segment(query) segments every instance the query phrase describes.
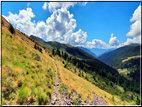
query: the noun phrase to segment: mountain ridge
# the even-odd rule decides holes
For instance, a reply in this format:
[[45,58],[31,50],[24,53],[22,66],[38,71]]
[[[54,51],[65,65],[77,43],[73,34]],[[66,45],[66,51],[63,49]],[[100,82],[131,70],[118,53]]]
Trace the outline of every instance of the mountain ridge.
[[91,52],[89,49],[82,47],[77,47],[79,48],[86,52],[95,57],[97,57],[95,53]]
[[51,49],[56,48],[60,49],[64,51],[66,51],[71,54],[71,55],[76,56],[80,58],[91,59],[95,59],[95,57],[86,52],[85,52],[82,50],[76,47],[74,47],[68,44],[63,44],[55,41],[51,41],[47,42],[43,40],[41,40],[41,39],[37,37],[32,35],[31,37],[30,35],[31,38],[36,40],[40,43],[46,47]]

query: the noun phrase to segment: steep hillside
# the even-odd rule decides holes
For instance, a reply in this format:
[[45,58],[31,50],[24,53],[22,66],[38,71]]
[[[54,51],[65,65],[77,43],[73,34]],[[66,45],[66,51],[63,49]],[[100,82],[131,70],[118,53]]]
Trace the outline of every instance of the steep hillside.
[[[118,74],[116,70],[108,66],[102,62],[91,56],[89,56],[83,51],[79,49],[79,50],[69,45],[62,44],[54,42],[51,42],[58,47],[54,47],[51,45],[47,45],[47,43],[42,44],[42,45],[28,36],[16,29],[11,25],[2,17],[2,104],[5,105],[50,105],[108,105],[134,105],[139,104],[140,99],[139,96],[139,88],[134,81],[130,81],[126,79],[122,76]],[[69,47],[75,51],[82,52],[83,55],[79,54],[79,57],[77,56],[74,57],[73,55],[62,48],[63,47]],[[39,40],[43,42],[40,38]]]
[[126,78],[130,78],[131,79],[136,80],[137,83],[140,83],[140,66],[141,56],[139,55],[137,56],[128,57],[127,59],[122,60],[121,67],[121,68],[117,70],[121,73],[119,74],[121,74],[125,76]]
[[99,59],[105,63],[115,68],[120,68],[121,66],[122,60],[127,59],[129,57],[140,55],[140,45],[129,45],[122,47],[112,51],[104,54],[98,57],[98,59]]
[[95,54],[88,49],[83,47],[77,47],[79,48],[86,52],[95,57],[97,57]]
[[30,35],[31,38],[37,41],[46,47],[50,49],[56,48],[55,49],[57,48],[64,51],[65,52],[67,52],[72,55],[79,58],[88,59],[93,59],[95,58],[91,55],[76,47],[74,47],[68,44],[62,44],[58,42],[50,42],[52,41],[46,42],[44,41],[39,38],[32,35],[31,37]]
[[[45,52],[43,48],[35,42],[31,41],[27,35],[26,35],[14,28],[2,17],[2,103],[3,105],[7,105],[28,104],[36,105],[41,104],[48,104],[48,100],[50,100],[51,94],[52,94],[54,89],[53,85],[55,84],[54,80],[55,74],[54,72],[55,70],[54,66],[51,60],[48,60],[44,54],[45,54]],[[38,48],[35,48],[35,44],[37,44],[36,47]]]
[[137,83],[140,83],[140,61],[141,57],[140,52],[140,45],[136,44],[130,44],[132,45],[125,46],[117,49],[111,52],[106,53],[99,57],[100,60],[113,67],[117,69],[119,70],[117,71],[121,72],[119,73],[125,76],[126,78],[136,80]]

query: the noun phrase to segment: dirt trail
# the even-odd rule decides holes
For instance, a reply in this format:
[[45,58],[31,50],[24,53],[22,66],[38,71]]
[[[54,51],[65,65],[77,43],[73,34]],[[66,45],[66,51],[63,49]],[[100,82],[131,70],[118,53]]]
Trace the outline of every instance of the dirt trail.
[[95,94],[91,94],[89,95],[93,96],[93,100],[92,101],[89,97],[87,100],[88,101],[84,101],[80,98],[79,97],[75,92],[70,93],[73,95],[69,96],[70,95],[66,92],[65,92],[61,94],[59,91],[60,84],[58,78],[58,74],[57,67],[53,60],[52,61],[55,67],[55,74],[56,72],[55,80],[55,84],[54,88],[55,88],[53,93],[51,97],[51,102],[50,100],[49,105],[74,105],[74,101],[72,101],[73,96],[74,97],[77,98],[79,103],[81,103],[78,105],[107,105],[107,103],[101,98]]
[[53,105],[57,104],[57,102],[59,99],[59,94],[60,96],[59,91],[59,83],[58,76],[57,67],[55,63],[53,62],[55,61],[52,61],[55,67],[55,75],[56,73],[55,80],[55,84],[54,88],[55,88],[53,93],[51,97],[51,103],[50,101],[49,105]]

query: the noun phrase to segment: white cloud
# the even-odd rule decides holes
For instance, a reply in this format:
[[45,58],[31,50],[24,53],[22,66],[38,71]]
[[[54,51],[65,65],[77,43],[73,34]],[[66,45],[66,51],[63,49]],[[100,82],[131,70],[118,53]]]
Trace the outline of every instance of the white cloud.
[[124,45],[129,45],[133,43],[136,43],[141,44],[141,36],[137,36],[132,39],[128,38],[127,38],[126,42],[123,43],[118,46],[119,47],[126,46]]
[[[86,41],[87,35],[88,34],[80,29],[76,32],[73,32],[76,27],[76,21],[73,17],[75,16],[69,12],[68,9],[68,8],[72,6],[72,7],[76,4],[78,3],[76,2],[48,2],[46,7],[48,6],[49,11],[53,13],[52,14],[51,16],[47,18],[46,23],[47,27],[46,25],[46,33],[44,37],[45,38],[47,38],[47,40],[52,41],[57,41],[63,43],[68,43],[75,46],[79,45],[83,45]],[[87,3],[83,4],[86,5],[86,4]]]
[[89,41],[87,42],[86,43],[85,47],[88,48],[97,48],[104,49],[115,48],[119,45],[119,41],[116,36],[115,37],[113,33],[112,32],[109,42],[109,44],[103,41],[98,39],[93,39],[90,43]]
[[112,32],[111,37],[109,41],[109,43],[111,46],[115,46],[119,45],[119,41],[116,36],[115,37],[113,33]]
[[44,2],[44,5],[42,7],[45,11],[47,8],[47,2]]
[[82,2],[80,3],[83,7],[84,6],[89,2]]
[[54,12],[56,10],[60,8],[64,8],[67,9],[72,6],[72,7],[76,4],[78,3],[76,2],[50,2],[46,5],[48,5],[48,8],[50,12]]
[[76,27],[76,21],[73,17],[75,16],[73,14],[69,14],[71,13],[65,8],[60,8],[62,9],[58,9],[55,11],[53,13],[46,21],[47,25],[48,25],[47,34],[48,34],[47,39],[50,41],[56,41],[64,43],[68,43],[75,46],[78,45],[80,45],[86,42],[87,34],[88,33],[84,32],[80,29],[76,32],[73,32]]
[[110,45],[106,43],[101,40],[97,39],[93,39],[92,42],[86,42],[86,48],[97,48],[106,49],[110,48]]
[[139,36],[141,33],[141,6],[140,4],[136,10],[135,10],[131,19],[130,18],[130,22],[134,22],[130,27],[130,31],[125,35],[129,36],[133,36],[131,37]]
[[[33,13],[31,8],[27,8],[26,10],[19,10],[19,14],[14,14],[10,12],[9,15],[10,16],[5,16],[5,17],[8,21],[14,25],[15,25],[16,28],[30,36],[30,35],[34,35],[38,37],[43,38],[49,41],[57,41],[63,43],[68,43],[75,46],[77,45],[81,45],[85,43],[86,41],[87,35],[88,34],[80,29],[78,31],[74,32],[74,31],[76,27],[76,20],[74,19],[74,15],[69,12],[68,10],[69,6],[73,6],[75,3],[70,2],[64,3],[57,3],[57,4],[54,2],[56,5],[52,8],[55,8],[55,11],[52,11],[52,12],[51,16],[47,18],[46,22],[42,21],[38,21],[37,24],[35,21],[31,21],[33,20],[31,19],[35,17],[34,13]],[[53,2],[49,2],[48,7],[50,4],[50,8],[52,7],[51,5],[53,5]],[[47,8],[46,5],[43,5],[44,9]],[[60,7],[61,8],[56,8],[56,7]]]
[[38,23],[37,21],[36,27],[34,29],[33,35],[34,35],[41,38],[45,38],[47,34],[46,32],[47,26],[45,22],[41,21],[39,21]]
[[23,32],[29,35],[33,33],[33,29],[35,25],[35,23],[31,21],[31,18],[35,17],[34,13],[33,13],[31,8],[27,8],[26,10],[19,10],[19,14],[14,14],[10,12],[9,11],[9,16],[4,16],[6,19],[18,29]]
[[72,34],[68,39],[68,40],[70,44],[78,46],[83,45],[85,44],[87,36],[87,32],[85,32],[80,29],[78,29],[80,30],[74,33],[72,33]]
[[130,27],[130,31],[125,35],[128,37],[133,37],[131,38],[127,38],[126,42],[123,43],[118,46],[119,47],[126,45],[128,45],[132,43],[137,43],[141,44],[141,6],[140,4],[136,10],[135,10],[131,19],[130,18],[130,22],[134,22]]

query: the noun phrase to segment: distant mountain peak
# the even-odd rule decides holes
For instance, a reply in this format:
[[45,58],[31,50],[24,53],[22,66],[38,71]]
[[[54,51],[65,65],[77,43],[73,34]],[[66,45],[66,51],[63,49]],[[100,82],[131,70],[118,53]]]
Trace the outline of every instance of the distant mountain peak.
[[91,55],[95,57],[97,57],[95,53],[92,52],[88,49],[81,46],[82,47],[76,47],[80,49],[81,49]]

